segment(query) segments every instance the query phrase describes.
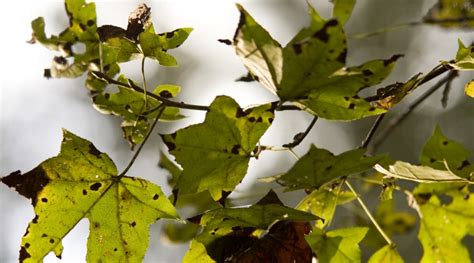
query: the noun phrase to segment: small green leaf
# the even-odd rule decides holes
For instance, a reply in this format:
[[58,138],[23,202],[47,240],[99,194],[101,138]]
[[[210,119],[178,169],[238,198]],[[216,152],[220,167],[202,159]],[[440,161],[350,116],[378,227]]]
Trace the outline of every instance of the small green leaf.
[[60,154],[43,162],[29,173],[22,174],[18,171],[0,179],[3,183],[16,189],[19,193],[32,200],[35,211],[35,218],[31,221],[23,238],[20,253],[20,262],[40,262],[49,252],[54,251],[58,257],[62,249],[61,243],[63,238],[70,232],[81,219],[88,218],[90,223],[90,230],[88,245],[87,261],[97,262],[104,258],[117,262],[133,262],[142,260],[148,245],[148,229],[150,224],[161,218],[178,218],[175,209],[158,186],[143,179],[127,177],[119,177],[115,166],[111,159],[105,154],[96,149],[92,143],[65,130]]
[[333,17],[337,18],[338,20],[341,24],[345,24],[346,22],[350,17],[352,13],[354,7],[356,3],[356,0],[330,0],[332,1],[334,5],[333,12]]
[[163,233],[167,240],[174,243],[182,243],[191,241],[199,232],[200,228],[199,225],[193,224],[188,222],[184,224],[183,223],[173,222],[166,222],[163,227]]
[[396,250],[396,248],[390,245],[386,245],[373,254],[370,258],[368,262],[369,263],[404,263],[404,259],[400,256]]
[[183,168],[183,172],[176,185],[180,195],[191,194],[209,190],[214,200],[220,200],[223,191],[232,191],[238,183],[242,180],[246,173],[251,154],[260,138],[271,124],[274,117],[274,104],[267,104],[243,110],[239,106],[232,98],[224,96],[218,96],[212,103],[203,123],[190,126],[172,134],[162,135],[163,140],[168,147],[171,154],[175,156],[177,161]]
[[439,0],[429,11],[423,20],[426,23],[438,25],[449,28],[451,27],[470,28],[474,28],[474,10],[472,7],[472,0]]
[[445,61],[442,63],[449,66],[457,70],[474,70],[474,45],[470,44],[472,45],[468,47],[467,48],[459,38],[458,41],[459,47],[454,62],[450,61],[449,62]]
[[[362,90],[379,83],[388,76],[400,55],[384,60],[373,60],[356,67],[346,67],[347,46],[345,34],[339,21],[335,19],[324,21],[310,5],[309,14],[311,18],[310,26],[301,30],[284,48],[276,41],[238,4],[242,16],[233,40],[233,47],[251,74],[268,89],[279,96],[282,101],[290,101],[311,113],[327,119],[342,120],[352,120],[380,114],[386,111],[359,97],[358,93]],[[336,3],[338,13],[348,11],[350,3]],[[346,19],[341,13],[341,20]]]
[[347,228],[334,230],[327,232],[318,229],[314,229],[312,234],[308,235],[306,238],[317,258],[319,263],[325,263],[329,262],[334,263],[355,262],[361,262],[361,252],[358,245],[368,232],[368,228],[364,227],[354,227],[352,228]]
[[302,189],[316,189],[340,177],[362,172],[369,169],[384,158],[383,156],[365,157],[364,156],[365,149],[359,149],[348,151],[336,156],[327,150],[318,148],[312,144],[309,152],[300,159],[289,171],[278,178],[278,182],[286,186],[291,190]]
[[377,207],[374,217],[386,234],[390,236],[397,235],[401,235],[405,234],[411,230],[415,226],[416,222],[416,216],[410,213],[402,211],[398,211],[395,207],[395,203],[393,199],[388,199],[390,200],[381,201]]
[[145,56],[157,60],[161,65],[166,66],[178,66],[175,58],[168,54],[167,51],[178,47],[186,40],[193,29],[191,28],[180,28],[170,32],[155,34],[152,24],[150,27],[139,35],[139,42]]
[[316,221],[315,225],[319,228],[323,228],[331,222],[336,209],[337,205],[344,204],[350,202],[356,198],[353,193],[349,191],[343,191],[336,188],[336,189],[324,187],[318,190],[315,190],[305,197],[296,207],[298,210],[310,212],[315,215],[323,219]]
[[[159,112],[158,108],[162,103],[158,100],[150,96],[145,97],[143,93],[122,86],[118,86],[119,93],[102,93],[93,97],[93,104],[96,109],[105,114],[110,114],[123,117],[122,127],[124,134],[124,138],[128,140],[133,146],[142,142],[149,129],[150,124],[157,116]],[[153,92],[154,94],[165,97],[176,97],[180,90],[179,86],[165,84],[158,86]],[[167,121],[177,120],[183,118],[178,108],[170,107],[166,107],[160,117],[160,120]],[[121,75],[118,80],[124,83],[132,82]]]
[[469,163],[468,159],[471,154],[462,144],[448,138],[442,133],[441,128],[437,125],[432,135],[425,145],[420,156],[420,161],[422,165],[426,165],[439,170],[449,170],[456,174],[457,176],[469,179],[472,173],[474,173],[474,165]]

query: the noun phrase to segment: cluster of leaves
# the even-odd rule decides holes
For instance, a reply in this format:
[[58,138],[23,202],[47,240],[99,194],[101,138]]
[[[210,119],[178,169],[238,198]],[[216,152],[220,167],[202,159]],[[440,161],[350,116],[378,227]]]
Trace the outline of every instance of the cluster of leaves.
[[[165,66],[177,66],[176,60],[167,51],[181,45],[192,31],[188,27],[157,35],[150,20],[150,8],[142,4],[130,15],[127,29],[109,25],[97,26],[94,4],[79,0],[66,0],[66,9],[71,25],[57,36],[46,36],[42,17],[33,21],[33,40],[61,53],[46,72],[46,77],[77,77],[87,72],[86,86],[93,91],[93,105],[101,112],[122,117],[124,136],[132,145],[145,143],[157,120],[181,120],[180,106],[207,110],[205,121],[160,136],[179,166],[162,153],[160,163],[171,175],[169,181],[173,194],[167,198],[159,186],[145,180],[127,175],[128,168],[119,174],[111,159],[88,141],[65,130],[60,153],[25,174],[16,171],[0,180],[32,201],[36,216],[30,223],[23,238],[20,251],[20,262],[37,262],[53,251],[59,258],[63,250],[62,239],[83,217],[90,221],[87,261],[135,262],[142,260],[148,244],[148,226],[163,217],[174,221],[165,225],[165,232],[172,241],[192,241],[183,262],[311,262],[314,256],[321,262],[360,262],[362,253],[359,245],[372,229],[362,226],[341,228],[331,227],[337,207],[358,200],[388,244],[379,247],[368,262],[404,262],[390,236],[404,233],[414,227],[416,219],[409,213],[396,210],[392,192],[399,191],[409,197],[410,205],[419,215],[419,238],[424,250],[422,262],[470,262],[469,251],[461,241],[468,235],[474,235],[474,199],[473,195],[474,167],[468,159],[471,153],[458,143],[445,137],[438,126],[423,149],[419,165],[390,160],[386,155],[365,156],[365,148],[350,150],[337,155],[313,145],[286,173],[270,177],[288,191],[304,189],[307,194],[295,208],[285,206],[273,190],[253,205],[234,207],[227,197],[245,177],[250,159],[259,155],[266,148],[258,143],[275,119],[275,112],[288,103],[317,117],[333,120],[353,120],[384,114],[420,85],[447,71],[474,70],[473,46],[467,47],[461,42],[455,59],[443,62],[427,74],[416,74],[406,82],[393,84],[379,89],[374,98],[360,98],[359,92],[382,82],[390,73],[400,56],[369,61],[358,66],[346,66],[347,44],[343,26],[350,16],[356,1],[334,0],[333,18],[325,20],[309,5],[310,26],[302,29],[284,48],[238,4],[241,17],[233,39],[221,41],[232,46],[249,72],[249,78],[259,82],[278,96],[279,100],[243,109],[233,98],[218,95],[209,106],[192,106],[174,101],[180,90],[178,86],[168,84],[160,85],[151,92],[147,90],[144,76],[142,86],[124,75],[116,77],[120,71],[119,64],[138,58],[150,58]],[[382,193],[374,219],[349,181],[350,177],[369,171],[373,167],[382,175],[375,179]],[[452,1],[442,1],[424,19],[429,23],[436,19],[449,19],[457,14],[443,11]],[[418,182],[414,189],[398,187],[398,180]],[[178,208],[194,207],[193,215],[184,219]],[[472,97],[473,83],[466,84],[466,94]],[[118,92],[108,92],[108,84],[118,85]],[[85,52],[77,52],[78,45],[85,45]],[[455,16],[446,26],[455,26]]]

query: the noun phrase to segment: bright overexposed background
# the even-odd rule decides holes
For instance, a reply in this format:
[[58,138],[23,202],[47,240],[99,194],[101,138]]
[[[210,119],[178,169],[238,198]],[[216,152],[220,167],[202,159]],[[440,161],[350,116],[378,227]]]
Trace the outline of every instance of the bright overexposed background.
[[[132,156],[128,143],[122,138],[119,118],[100,114],[91,105],[90,95],[83,85],[85,79],[43,79],[43,69],[48,67],[54,54],[41,46],[26,44],[31,36],[30,21],[39,16],[45,17],[47,34],[58,34],[68,23],[62,1],[3,1],[0,19],[1,36],[0,49],[0,177],[16,170],[29,171],[42,161],[57,154],[61,140],[61,127],[93,142],[98,149],[109,154],[121,171]],[[231,48],[218,42],[222,38],[232,38],[238,21],[238,14],[234,1],[220,0],[145,1],[152,9],[152,18],[157,31],[170,31],[179,27],[193,27],[194,31],[184,45],[170,52],[179,60],[180,68],[162,68],[152,61],[147,61],[148,87],[168,83],[181,85],[183,89],[179,99],[196,104],[208,105],[216,95],[226,94],[232,96],[243,106],[276,100],[277,98],[257,83],[233,82],[247,72]],[[419,26],[389,32],[375,37],[359,40],[350,39],[348,65],[356,65],[370,59],[387,58],[396,53],[406,54],[385,83],[405,81],[414,73],[430,71],[441,60],[454,58],[459,37],[467,44],[474,40],[472,31],[448,30],[433,26]],[[462,86],[474,76],[465,73],[454,81],[448,107],[443,109],[440,102],[441,92],[435,94],[414,112],[404,124],[397,128],[380,150],[390,152],[394,158],[415,161],[424,142],[432,132],[435,124],[439,123],[446,134],[474,151],[474,102],[462,94]],[[367,32],[405,22],[419,20],[435,2],[434,0],[359,0],[347,27],[349,34]],[[256,0],[239,2],[283,45],[302,27],[308,22],[305,0]],[[2,184],[0,190],[0,262],[16,262],[22,237],[28,223],[34,216],[30,202]],[[303,155],[311,143],[338,153],[358,146],[374,119],[370,118],[350,123],[319,120],[307,139],[295,151]],[[249,173],[234,195],[254,200],[263,195],[272,185],[254,186],[256,178],[284,172],[296,161],[285,152],[264,152],[259,159],[251,161]],[[262,139],[264,145],[280,145],[291,141],[294,134],[303,131],[313,117],[303,112],[278,112],[275,122]],[[166,184],[166,172],[157,167],[160,149],[165,149],[155,132],[129,174],[145,178],[163,186],[166,193],[171,193]],[[150,247],[144,262],[179,262],[188,246],[170,244],[161,236],[159,223],[151,226]],[[126,27],[128,14],[142,1],[110,1],[97,1],[98,25],[111,24]],[[84,219],[63,241],[64,249],[63,262],[85,262],[88,222]],[[202,121],[203,112],[182,111],[189,117],[179,122],[160,124],[156,132],[165,133]],[[139,61],[122,64],[122,72],[139,81]],[[328,0],[311,1],[323,16],[328,17],[332,11]],[[429,87],[423,86],[395,110],[404,110],[407,104]],[[282,195],[288,204],[294,204],[302,193],[297,192]],[[409,242],[400,244],[400,251],[420,244],[413,237]],[[44,262],[59,261],[52,255],[48,255]]]

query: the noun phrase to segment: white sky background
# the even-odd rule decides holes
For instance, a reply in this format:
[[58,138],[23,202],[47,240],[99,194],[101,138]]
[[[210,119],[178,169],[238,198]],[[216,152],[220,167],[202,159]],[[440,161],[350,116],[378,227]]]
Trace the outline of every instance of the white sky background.
[[[29,171],[42,161],[57,154],[61,140],[61,127],[93,142],[98,149],[109,154],[121,171],[133,155],[122,136],[119,118],[101,114],[92,108],[87,89],[83,85],[84,79],[43,79],[43,69],[49,66],[54,53],[40,46],[26,44],[31,35],[30,22],[38,16],[45,17],[47,34],[58,33],[68,24],[62,1],[3,1],[0,19],[1,34],[0,51],[0,175],[4,176],[15,170]],[[237,78],[247,73],[231,47],[217,42],[219,38],[232,38],[238,21],[238,13],[232,0],[170,1],[145,1],[152,9],[152,19],[158,31],[170,31],[179,27],[193,27],[194,31],[182,47],[170,52],[178,58],[179,68],[161,68],[153,61],[147,60],[147,75],[150,89],[159,84],[168,83],[182,85],[180,100],[197,104],[208,105],[216,95],[226,94],[232,96],[243,106],[276,100],[277,98],[257,83],[233,82]],[[452,58],[457,50],[457,38],[461,38],[467,44],[474,40],[472,32],[448,31],[432,26],[421,26],[415,28],[398,30],[365,40],[350,40],[348,64],[355,65],[370,59],[390,57],[393,53],[402,53],[406,55],[386,82],[404,81],[417,72],[427,72],[441,60]],[[411,160],[417,157],[419,150],[437,122],[446,134],[474,149],[474,144],[468,137],[474,133],[473,104],[461,92],[462,85],[474,75],[464,74],[454,83],[448,108],[443,110],[439,102],[441,96],[439,92],[423,105],[391,138],[394,142],[385,146],[381,150],[391,151],[395,157]],[[353,33],[366,32],[403,22],[419,20],[435,1],[389,0],[360,0],[350,21],[348,31]],[[284,45],[307,21],[305,0],[256,0],[240,2],[278,40]],[[17,262],[20,241],[28,223],[34,216],[30,202],[5,186],[0,185],[0,262]],[[296,149],[299,154],[306,152],[311,142],[337,153],[356,147],[363,138],[373,120],[369,119],[351,123],[332,122],[320,120],[303,144]],[[270,185],[248,192],[256,177],[270,176],[285,171],[295,162],[287,153],[263,153],[259,160],[251,162],[248,176],[237,192],[254,200],[265,193]],[[277,113],[277,119],[262,140],[264,145],[280,145],[291,141],[294,134],[303,131],[312,118],[308,114],[293,112]],[[155,132],[129,174],[145,178],[162,185],[166,185],[165,173],[157,167],[159,148],[163,146]],[[111,24],[126,27],[127,17],[140,1],[97,1],[98,25]],[[145,259],[146,262],[179,262],[186,246],[169,245],[160,240],[159,224],[151,226],[150,249]],[[82,221],[64,240],[63,262],[85,262],[88,221]],[[167,133],[184,126],[202,121],[204,113],[185,111],[189,118],[175,123],[159,125],[158,132]],[[122,72],[139,81],[139,61],[122,65]],[[331,5],[325,0],[318,0],[315,6],[326,18],[330,13]],[[44,262],[56,262],[55,256],[49,255]],[[406,100],[411,102],[420,91]],[[295,198],[300,193],[290,193]],[[171,192],[164,186],[165,193]]]

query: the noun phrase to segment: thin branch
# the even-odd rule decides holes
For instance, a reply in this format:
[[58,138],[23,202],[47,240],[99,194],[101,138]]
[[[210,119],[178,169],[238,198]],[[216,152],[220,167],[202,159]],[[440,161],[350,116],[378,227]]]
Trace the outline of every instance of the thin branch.
[[411,22],[408,22],[395,25],[384,28],[378,29],[372,32],[364,33],[360,33],[348,36],[348,38],[353,39],[362,39],[370,37],[384,33],[395,30],[406,28],[411,26],[415,26],[422,25],[424,21],[415,21]]
[[346,180],[345,183],[346,185],[353,194],[355,195],[357,200],[368,217],[378,231],[386,241],[389,245],[394,245],[394,243],[383,230],[373,216],[363,201],[360,197],[360,196],[354,189],[350,183]]
[[128,83],[124,83],[113,79],[100,72],[95,71],[91,72],[97,76],[95,77],[97,77],[106,81],[110,84],[113,84],[128,88],[130,88],[134,90],[142,93],[146,92],[147,95],[160,101],[165,105],[171,107],[175,107],[185,109],[197,110],[208,111],[210,107],[199,105],[187,104],[183,102],[176,102],[161,96],[148,91],[146,91],[132,82]]
[[130,161],[125,169],[120,173],[118,177],[120,178],[126,175],[126,174],[132,166],[136,160],[141,151],[143,147],[147,141],[161,116],[165,109],[164,104],[161,104],[162,109],[161,109],[153,123],[149,129],[144,139]]
[[380,115],[379,115],[375,121],[372,126],[361,145],[360,148],[367,148],[367,146],[368,146],[376,131],[386,114],[385,113]]
[[420,104],[433,94],[433,93],[446,84],[451,82],[459,73],[456,71],[451,71],[450,74],[441,80],[429,89],[424,93],[409,106],[407,111],[397,117],[393,118],[385,129],[377,138],[374,142],[369,152],[373,152],[379,147],[382,142],[386,140],[388,136],[392,133],[394,129],[402,123]]
[[147,92],[148,90],[146,82],[145,69],[145,64],[146,56],[143,56],[142,60],[141,61],[141,72],[143,84],[144,90],[143,95],[144,93],[144,106],[145,112],[147,109],[147,97],[148,99]]
[[[146,92],[147,96],[151,97],[160,101],[166,106],[170,107],[174,107],[184,109],[194,110],[209,111],[209,106],[202,105],[186,104],[188,103],[174,101],[156,94],[148,91]],[[132,82],[128,83],[124,83],[120,81],[113,79],[98,71],[91,71],[96,77],[105,81],[109,83],[127,88],[130,88],[136,91],[143,93],[146,91],[138,86]],[[300,110],[302,109],[294,105],[283,105],[276,109],[277,111],[296,110]],[[154,111],[157,109],[153,109],[149,111]]]
[[299,145],[309,133],[314,126],[319,117],[315,116],[314,116],[311,122],[304,132],[299,133],[294,136],[293,141],[293,142],[282,145],[282,147],[293,148]]

